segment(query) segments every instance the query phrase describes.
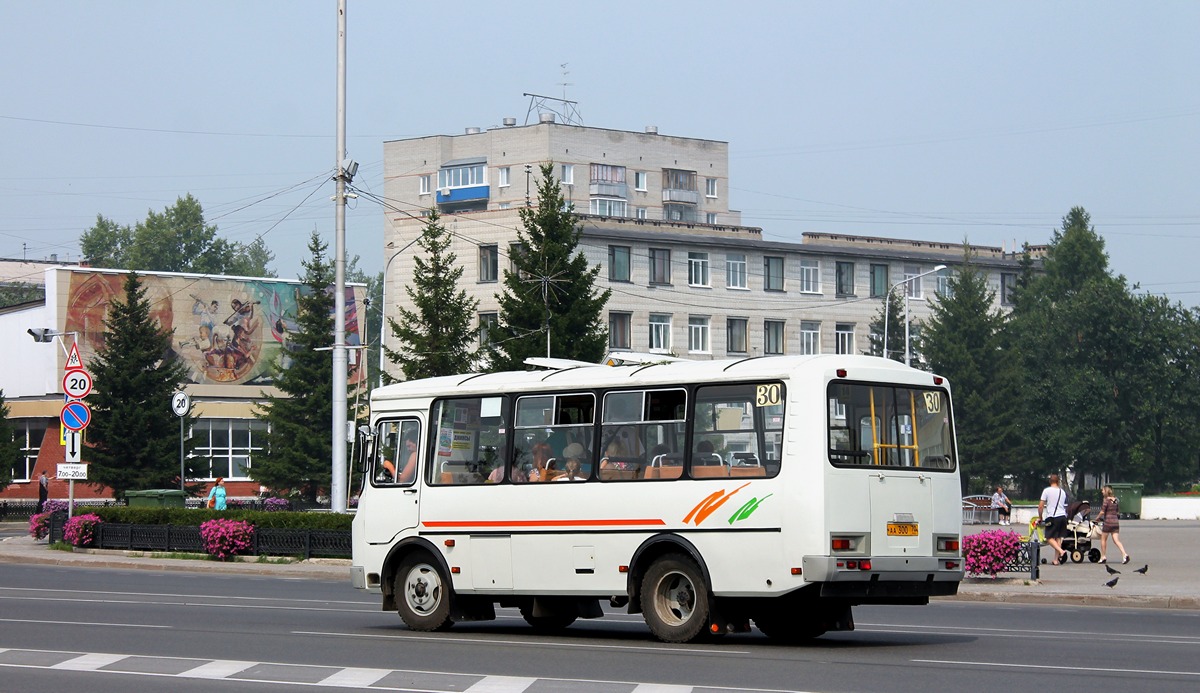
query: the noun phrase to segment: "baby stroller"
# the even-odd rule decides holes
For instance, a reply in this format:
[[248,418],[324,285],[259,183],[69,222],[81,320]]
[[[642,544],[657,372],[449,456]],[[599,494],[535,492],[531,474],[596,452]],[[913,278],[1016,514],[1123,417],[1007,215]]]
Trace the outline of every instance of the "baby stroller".
[[1090,503],[1086,499],[1069,504],[1067,511],[1068,520],[1066,524],[1067,533],[1061,541],[1062,548],[1074,563],[1082,563],[1085,557],[1092,563],[1097,563],[1100,559],[1100,549],[1092,547],[1092,539],[1099,538],[1100,530],[1100,525],[1089,517],[1090,513]]

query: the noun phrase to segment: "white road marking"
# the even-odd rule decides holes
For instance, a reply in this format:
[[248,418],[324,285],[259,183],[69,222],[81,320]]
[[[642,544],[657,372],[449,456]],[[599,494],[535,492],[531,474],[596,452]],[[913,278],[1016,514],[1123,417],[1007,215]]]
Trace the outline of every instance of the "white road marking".
[[691,693],[693,687],[689,686],[662,684],[655,684],[643,683],[634,688],[631,693]]
[[385,669],[363,668],[345,668],[333,674],[318,682],[318,685],[357,688],[369,687],[391,673],[393,670]]
[[51,666],[48,668],[75,671],[94,671],[104,666],[118,662],[127,658],[130,655],[120,654],[91,653],[82,655]]
[[177,676],[185,678],[218,679],[222,679],[247,669],[257,664],[256,662],[229,660],[214,660],[177,674]]
[[1070,666],[1061,664],[1047,665],[1042,665],[1023,663],[1002,663],[975,661],[938,660],[915,659],[910,661],[918,663],[977,666],[984,666],[1001,668],[1046,669],[1064,672],[1074,671],[1090,673],[1101,672],[1127,674],[1149,674],[1187,676],[1195,676],[1200,677],[1200,671],[1181,671],[1146,669],[1108,668],[1091,666],[1081,667]]
[[750,655],[752,650],[719,649],[684,646],[675,647],[667,645],[610,645],[591,643],[577,643],[549,640],[510,640],[487,637],[433,636],[419,634],[407,635],[385,635],[336,632],[292,631],[291,635],[298,635],[393,640],[417,640],[429,643],[454,642],[471,644],[528,646],[533,645],[566,649],[632,651],[667,654],[706,655],[714,654],[731,655]]
[[501,676],[488,676],[465,689],[464,693],[522,693],[532,685],[537,679],[521,677]]
[[0,618],[0,622],[25,623],[30,623],[54,625],[85,626],[117,627],[169,629],[174,627],[167,625],[155,625],[127,624],[107,622],[54,621],[39,619],[12,619]]

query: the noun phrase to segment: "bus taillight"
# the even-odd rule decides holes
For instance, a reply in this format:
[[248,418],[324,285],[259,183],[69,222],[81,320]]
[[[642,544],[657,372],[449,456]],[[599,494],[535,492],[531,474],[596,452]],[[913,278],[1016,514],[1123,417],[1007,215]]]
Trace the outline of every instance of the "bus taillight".
[[947,538],[942,538],[938,540],[938,551],[943,552],[957,552],[960,548],[960,543],[958,537],[949,537]]

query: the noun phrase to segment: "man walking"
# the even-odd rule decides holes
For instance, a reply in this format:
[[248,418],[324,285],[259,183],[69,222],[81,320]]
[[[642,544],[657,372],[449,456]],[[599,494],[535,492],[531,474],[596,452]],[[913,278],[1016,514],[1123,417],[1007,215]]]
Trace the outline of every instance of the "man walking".
[[43,508],[48,498],[48,478],[44,470],[42,471],[39,479],[38,500],[36,508],[36,512],[40,514],[43,512]]
[[1050,485],[1044,489],[1039,501],[1038,516],[1043,522],[1046,540],[1057,553],[1053,565],[1065,564],[1066,554],[1061,545],[1061,539],[1065,536],[1067,519],[1066,511],[1067,503],[1067,493],[1059,487],[1059,475],[1051,474],[1048,480]]

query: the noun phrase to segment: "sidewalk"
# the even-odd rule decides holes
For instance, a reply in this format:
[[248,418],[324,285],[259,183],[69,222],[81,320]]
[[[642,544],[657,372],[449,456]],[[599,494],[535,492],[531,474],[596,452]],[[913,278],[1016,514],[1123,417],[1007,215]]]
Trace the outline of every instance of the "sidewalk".
[[[1120,536],[1131,557],[1129,564],[1120,565],[1121,552],[1109,541],[1108,562],[1113,569],[1121,571],[1120,575],[1110,575],[1102,565],[1087,561],[1057,566],[1046,563],[1040,566],[1040,580],[1034,584],[1026,576],[1000,574],[997,579],[971,578],[964,580],[955,599],[1028,603],[1047,603],[1158,608],[1200,609],[1200,552],[1195,547],[1200,537],[1200,520],[1122,520]],[[964,535],[999,529],[1025,535],[1028,527],[986,525],[964,525]],[[1053,561],[1053,548],[1042,546],[1041,557]],[[1104,584],[1115,577],[1120,579],[1111,589]],[[1150,566],[1144,575],[1132,572],[1146,565]],[[1100,540],[1095,540],[1092,547],[1099,548]]]
[[[996,578],[967,578],[961,585],[956,600],[1162,608],[1200,609],[1200,552],[1195,547],[1200,539],[1200,520],[1122,520],[1121,537],[1131,556],[1130,564],[1120,565],[1120,552],[1110,545],[1110,565],[1122,574],[1110,576],[1101,565],[1088,562],[1058,566],[1042,564],[1040,579],[1035,584],[1025,576],[1002,574]],[[230,562],[155,557],[147,552],[96,550],[57,551],[24,535],[0,540],[0,562],[51,565],[77,565],[95,567],[165,571],[218,572],[343,581],[349,585],[349,561],[344,559],[315,559],[286,564],[259,563],[252,557]],[[964,536],[996,528],[1021,534],[1025,529],[1017,526],[965,525]],[[1042,557],[1052,561],[1052,549],[1043,546]],[[1150,566],[1143,576],[1132,571],[1145,565]],[[1114,588],[1104,585],[1113,577],[1120,578]],[[17,525],[10,523],[3,526],[11,532]]]

